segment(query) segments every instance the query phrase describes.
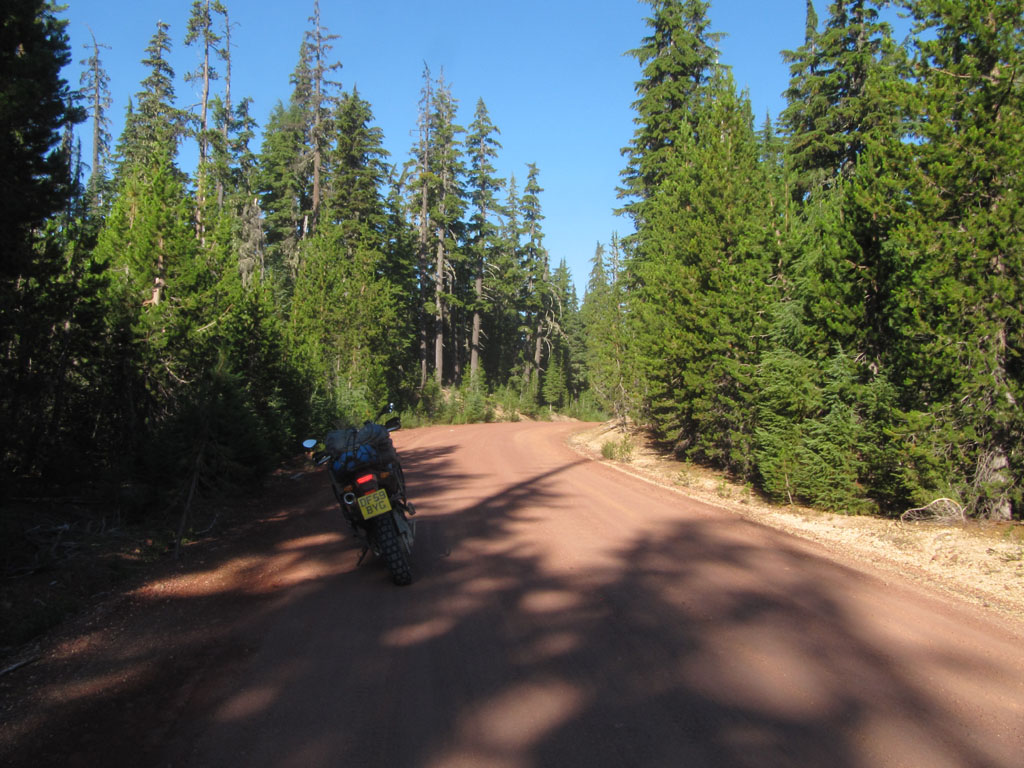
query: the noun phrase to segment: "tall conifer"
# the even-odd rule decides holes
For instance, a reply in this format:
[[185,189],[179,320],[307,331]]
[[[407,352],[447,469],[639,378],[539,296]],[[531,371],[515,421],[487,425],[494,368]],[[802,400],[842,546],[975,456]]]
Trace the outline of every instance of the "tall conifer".
[[935,495],[952,495],[975,514],[1005,520],[1022,508],[1024,421],[1020,404],[1024,395],[1024,320],[1021,276],[1024,271],[1024,210],[1020,190],[1024,159],[1019,140],[1024,133],[1024,80],[1024,15],[1021,3],[990,0],[946,3],[923,0],[907,6],[916,21],[916,52],[908,106],[915,140],[907,145],[915,154],[906,187],[913,198],[888,245],[895,268],[890,324],[897,330],[893,362],[899,380],[907,383],[903,396],[906,411],[901,445],[912,460],[903,465],[904,479],[922,504]]
[[474,119],[466,136],[465,147],[468,161],[467,192],[469,196],[470,216],[466,235],[473,273],[474,292],[472,310],[472,325],[470,347],[470,378],[475,382],[479,373],[484,318],[488,303],[485,299],[485,280],[491,268],[492,256],[497,248],[497,239],[500,211],[496,196],[505,181],[496,176],[494,161],[501,146],[496,137],[500,132],[491,121],[482,97],[477,103]]

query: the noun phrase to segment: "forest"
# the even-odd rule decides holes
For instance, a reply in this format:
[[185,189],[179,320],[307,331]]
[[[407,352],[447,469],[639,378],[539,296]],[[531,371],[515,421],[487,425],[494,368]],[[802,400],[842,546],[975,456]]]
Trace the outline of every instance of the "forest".
[[[457,94],[425,65],[409,162],[391,163],[368,101],[337,83],[332,41],[315,1],[290,80],[292,91],[259,127],[250,115],[251,101],[231,90],[231,21],[226,0],[194,0],[179,41],[161,21],[144,49],[145,72],[117,140],[110,135],[112,101],[101,41],[94,41],[80,84],[61,75],[72,56],[59,6],[43,0],[10,0],[2,30],[0,234],[6,247],[0,267],[0,427],[5,435],[2,498],[29,498],[65,488],[106,498],[135,518],[175,515],[194,497],[253,485],[325,425],[359,423],[393,400],[410,424],[543,416],[556,412],[632,425],[684,460],[716,468],[778,500],[849,513],[897,514],[944,499],[971,517],[1011,521],[1024,511],[1022,279],[1024,232],[1020,185],[1024,163],[1024,4],[1019,0],[849,0],[807,5],[803,46],[783,53],[791,72],[784,111],[758,120],[718,50],[708,1],[643,0],[648,32],[629,53],[638,63],[634,134],[622,138],[621,210],[634,231],[597,245],[582,300],[563,261],[555,265],[544,243],[541,169],[531,163],[520,181],[497,177],[500,136],[481,97],[468,127],[457,125]],[[168,55],[175,43],[196,49],[199,67],[180,76],[203,95],[197,107],[181,108]],[[896,10],[912,21],[910,37],[897,41],[885,13]],[[186,173],[175,162],[185,142],[197,149],[196,168]],[[91,142],[75,140],[75,125],[91,127]]]

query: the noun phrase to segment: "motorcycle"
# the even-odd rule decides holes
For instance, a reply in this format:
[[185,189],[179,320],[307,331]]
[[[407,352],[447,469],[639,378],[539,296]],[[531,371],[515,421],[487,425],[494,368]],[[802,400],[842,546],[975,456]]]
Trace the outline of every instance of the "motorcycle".
[[[382,425],[375,422],[390,411],[390,405],[372,421],[367,421],[360,429],[352,428],[329,431],[324,439],[324,449],[313,454],[314,465],[328,464],[328,472],[334,494],[345,518],[362,547],[357,566],[370,551],[385,562],[395,585],[409,585],[413,579],[409,562],[415,531],[415,522],[408,519],[416,514],[415,507],[408,501],[403,471],[389,434],[401,427],[400,419],[394,416]],[[310,452],[320,443],[310,438],[302,444]]]

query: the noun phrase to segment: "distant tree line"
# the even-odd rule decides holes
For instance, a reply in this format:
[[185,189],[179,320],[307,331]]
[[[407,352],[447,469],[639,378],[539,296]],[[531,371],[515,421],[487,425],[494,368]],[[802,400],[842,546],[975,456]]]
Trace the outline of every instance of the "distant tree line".
[[[1024,210],[1020,191],[1024,175],[1024,5],[1018,0],[923,0],[831,2],[823,20],[807,0],[804,45],[784,54],[792,72],[785,110],[756,131],[749,103],[720,59],[706,1],[649,0],[648,34],[632,53],[642,68],[635,105],[637,128],[628,147],[621,196],[637,231],[610,250],[599,247],[582,310],[586,327],[588,383],[609,411],[635,417],[682,457],[716,466],[759,486],[777,500],[846,511],[902,511],[946,496],[975,516],[1006,520],[1022,513],[1024,398]],[[908,40],[895,41],[885,10],[906,13],[913,25]]]
[[[409,162],[391,163],[369,101],[344,87],[317,1],[300,45],[288,99],[277,103],[262,128],[251,118],[251,101],[232,91],[232,24],[221,0],[194,0],[183,31],[199,65],[183,76],[201,96],[199,106],[182,110],[175,97],[171,27],[159,22],[143,54],[146,72],[114,142],[102,41],[91,41],[77,91],[60,76],[72,56],[57,6],[41,0],[10,0],[0,45],[0,234],[5,250],[0,269],[0,404],[5,492],[12,495],[61,481],[138,491],[144,510],[225,484],[252,482],[311,430],[367,418],[388,399],[437,419],[458,399],[466,418],[485,418],[496,403],[515,413],[596,403],[608,413],[647,427],[681,457],[724,469],[778,499],[847,511],[898,511],[949,496],[973,515],[1005,520],[1022,511],[1022,260],[1022,1],[1014,0],[833,1],[821,20],[808,0],[804,45],[784,54],[792,72],[785,111],[756,128],[748,97],[737,90],[702,0],[649,0],[648,33],[632,53],[640,65],[634,134],[627,147],[620,199],[635,232],[598,245],[581,307],[564,262],[554,268],[544,242],[540,171],[528,164],[523,185],[499,176],[500,134],[481,98],[466,129],[450,83],[425,68]],[[910,15],[912,35],[897,42],[885,14],[887,7]],[[187,174],[175,162],[185,141],[197,149],[197,168]],[[83,153],[71,128],[89,120],[90,150]]]

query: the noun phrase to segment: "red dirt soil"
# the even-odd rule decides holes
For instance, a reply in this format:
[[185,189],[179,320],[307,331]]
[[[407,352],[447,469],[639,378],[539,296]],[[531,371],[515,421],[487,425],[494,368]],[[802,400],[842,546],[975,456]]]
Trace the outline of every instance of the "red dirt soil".
[[48,640],[37,661],[0,678],[0,765],[9,766],[582,766],[982,766],[1020,768],[1024,763],[1024,637],[1019,624],[712,506],[625,475],[568,449],[566,439],[580,425],[518,423],[425,428],[395,434],[418,515],[413,586],[393,587],[382,564],[371,557],[357,568],[357,545],[344,529],[322,471],[277,478],[246,524],[214,542],[190,548],[182,565],[167,564],[152,580],[70,623]]

